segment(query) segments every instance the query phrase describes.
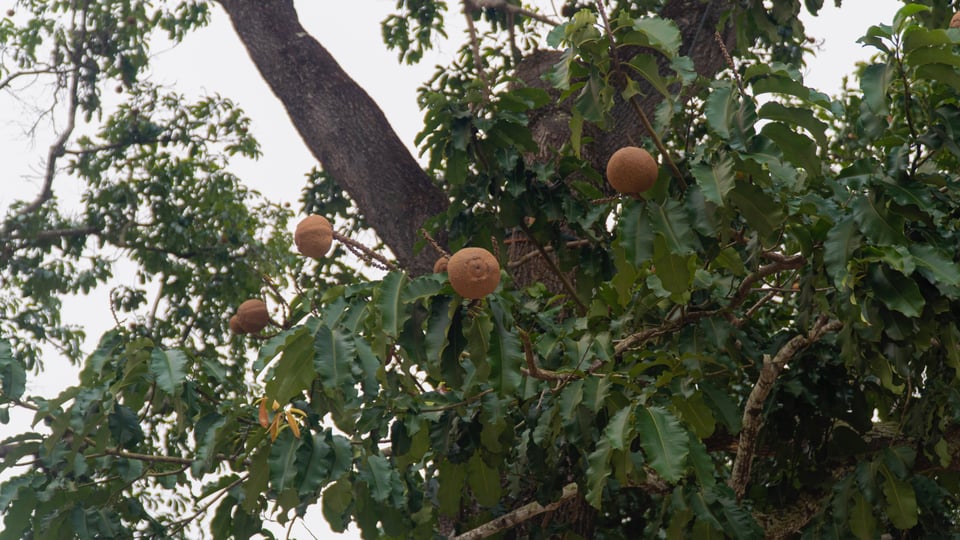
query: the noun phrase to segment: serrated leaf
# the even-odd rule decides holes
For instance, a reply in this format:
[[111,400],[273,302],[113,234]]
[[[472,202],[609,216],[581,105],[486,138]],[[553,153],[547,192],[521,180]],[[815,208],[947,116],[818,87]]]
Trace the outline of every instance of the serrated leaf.
[[606,484],[606,480],[609,476],[611,472],[611,468],[609,464],[612,452],[610,441],[606,438],[601,438],[598,442],[595,450],[589,454],[587,458],[588,468],[586,472],[587,489],[584,498],[590,505],[597,509],[601,508],[603,491]]
[[266,493],[269,484],[270,474],[270,469],[268,461],[269,453],[266,449],[260,449],[256,453],[250,460],[248,468],[250,474],[247,480],[243,484],[243,491],[242,506],[247,513],[252,513],[257,507],[260,495]]
[[626,261],[638,268],[651,259],[653,252],[654,232],[646,204],[635,203],[627,205],[624,213],[618,223],[617,244],[623,247]]
[[891,83],[895,76],[895,69],[887,64],[874,63],[864,68],[860,79],[862,92],[864,97],[863,101],[871,111],[878,116],[882,116],[888,114],[887,101],[887,91]]
[[343,389],[349,396],[350,392],[347,388],[353,389],[354,382],[351,367],[356,357],[356,349],[354,345],[352,336],[344,333],[338,329],[332,330],[324,324],[318,327],[314,343],[313,367],[325,389]]
[[401,302],[401,295],[403,286],[407,280],[406,276],[403,272],[395,271],[385,275],[381,281],[374,289],[372,300],[379,316],[379,329],[387,336],[394,338],[398,336],[404,322],[402,315],[405,311]]
[[749,225],[756,230],[764,242],[771,242],[778,236],[778,232],[785,218],[781,207],[774,199],[760,188],[750,183],[744,182],[738,182],[735,187],[729,194],[730,201],[738,208]]
[[817,146],[814,141],[805,135],[797,132],[781,122],[770,122],[761,128],[761,133],[774,141],[786,160],[798,167],[804,168],[810,176],[821,176],[821,161],[817,154]]
[[920,274],[935,284],[950,286],[960,285],[960,267],[948,255],[928,244],[910,244],[909,250],[914,259],[915,264]]
[[366,467],[362,468],[360,472],[360,476],[367,484],[370,490],[370,494],[375,501],[382,503],[386,501],[391,496],[394,480],[399,481],[399,478],[387,459],[378,455],[371,455],[367,458]]
[[501,396],[509,395],[515,393],[522,381],[521,366],[524,360],[524,356],[519,337],[514,333],[512,319],[498,298],[491,298],[489,303],[494,323],[494,330],[490,349],[491,383]]
[[659,50],[664,53],[669,57],[677,55],[682,42],[682,38],[679,29],[673,21],[659,18],[645,18],[634,21],[633,29],[645,35],[650,46]]
[[724,208],[727,194],[732,190],[735,184],[734,163],[732,156],[722,152],[711,164],[703,161],[694,164],[691,171],[702,191],[704,198]]
[[759,117],[770,120],[788,123],[804,128],[809,133],[813,136],[817,144],[821,147],[827,146],[827,137],[826,132],[828,127],[826,124],[815,117],[812,110],[808,108],[788,107],[778,102],[771,101],[764,104],[757,113]]
[[689,450],[688,459],[693,468],[698,481],[704,488],[712,487],[716,484],[715,465],[703,442],[690,432],[689,437]]
[[677,395],[672,400],[683,420],[692,427],[697,436],[703,440],[711,436],[715,430],[716,422],[712,413],[704,401],[702,393],[696,392],[687,398]]
[[301,441],[288,433],[284,433],[272,443],[268,461],[270,472],[270,487],[279,494],[293,487],[298,472],[297,463],[297,454]]
[[0,340],[0,396],[9,399],[19,399],[25,391],[26,383],[26,371],[21,362],[14,357],[10,342],[6,340]]
[[688,290],[692,281],[693,273],[686,257],[671,253],[667,246],[666,240],[661,234],[655,238],[654,247],[653,263],[656,269],[655,274],[664,289],[669,292],[673,301],[683,302],[684,295]]
[[853,216],[865,236],[875,243],[881,245],[907,244],[903,231],[904,227],[904,218],[896,214],[869,197],[862,196],[855,199],[850,206],[854,212]]
[[665,241],[670,253],[677,255],[689,255],[696,252],[698,241],[690,225],[689,216],[679,202],[671,199],[661,205],[654,203],[649,203],[652,224],[655,234],[662,237]]
[[281,350],[281,356],[274,366],[272,378],[268,380],[265,386],[265,392],[271,398],[279,402],[284,403],[307,388],[308,388],[315,375],[313,363],[313,349],[314,335],[305,327],[299,327],[296,331],[288,335]]
[[345,477],[332,484],[323,491],[322,500],[322,513],[333,531],[340,533],[345,532],[351,520],[349,510],[353,500],[352,485]]
[[438,482],[439,486],[438,490],[439,510],[440,515],[447,516],[456,516],[460,510],[460,504],[463,488],[466,484],[467,470],[466,464],[455,464],[448,461],[441,461],[438,467]]
[[115,443],[119,446],[129,449],[136,447],[144,438],[144,433],[141,427],[139,418],[133,410],[126,406],[114,403],[113,411],[108,416],[108,428]]
[[860,247],[862,237],[855,221],[851,219],[844,219],[835,224],[828,233],[824,246],[824,261],[826,269],[836,287],[841,288],[846,288],[850,286],[848,282],[848,262],[856,250]]
[[479,503],[484,506],[494,506],[499,502],[501,495],[500,475],[498,470],[492,467],[488,466],[482,458],[478,451],[470,459],[467,465],[467,480],[469,487]]
[[326,441],[325,432],[313,432],[309,438],[305,440],[305,445],[309,445],[309,460],[303,470],[303,476],[299,487],[300,493],[304,498],[317,493],[322,486],[329,481],[329,476],[332,450]]
[[627,406],[619,410],[610,419],[607,425],[604,429],[604,437],[609,441],[611,450],[629,450],[629,445],[633,438],[633,428],[632,419],[633,407]]
[[646,455],[650,466],[669,482],[677,482],[684,476],[684,463],[689,450],[687,433],[673,415],[665,409],[655,406],[638,409],[636,413],[637,427],[640,443]]
[[187,356],[181,351],[176,349],[164,350],[157,348],[152,351],[150,364],[149,368],[151,373],[154,377],[159,388],[168,394],[173,396],[177,395],[179,388],[186,376],[186,366],[188,362]]

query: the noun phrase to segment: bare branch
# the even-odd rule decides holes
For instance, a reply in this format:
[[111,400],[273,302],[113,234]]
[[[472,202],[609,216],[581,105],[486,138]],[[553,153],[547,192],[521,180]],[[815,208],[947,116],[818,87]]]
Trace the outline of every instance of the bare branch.
[[527,504],[465,533],[451,538],[451,540],[479,540],[509,529],[516,526],[541,514],[555,510],[562,504],[578,494],[577,484],[571,483],[565,486],[559,499],[545,507],[537,502]]
[[785,366],[798,352],[822,338],[824,334],[838,330],[844,325],[839,320],[829,321],[826,316],[821,316],[807,335],[796,335],[779,350],[773,358],[765,355],[759,376],[747,400],[744,412],[740,437],[729,483],[739,501],[745,493],[749,480],[752,463],[756,450],[757,437],[763,424],[762,412],[765,402],[772,390],[777,378]]
[[546,16],[519,6],[507,3],[506,0],[465,0],[466,5],[481,9],[493,9],[498,10],[515,15],[520,15],[539,22],[553,26],[559,25],[558,23]]

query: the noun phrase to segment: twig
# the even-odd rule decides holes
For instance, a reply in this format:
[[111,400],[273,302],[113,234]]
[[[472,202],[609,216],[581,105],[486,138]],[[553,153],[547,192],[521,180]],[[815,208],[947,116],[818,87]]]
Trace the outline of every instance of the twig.
[[396,266],[384,257],[356,241],[335,231],[332,237],[342,243],[366,262],[376,266],[375,261],[385,269],[390,271],[397,270]]
[[723,38],[719,31],[715,31],[715,39],[720,48],[725,60],[733,75],[736,83],[740,91],[741,96],[745,97],[747,96],[743,82],[734,62],[723,40]]
[[463,10],[465,17],[471,44],[471,48],[473,59],[475,69],[482,88],[482,94],[483,102],[489,102],[491,89],[483,68],[483,64],[478,35],[473,20],[472,12],[475,10],[471,9],[472,2],[469,0],[465,0]]
[[529,229],[525,223],[521,219],[520,227],[534,246],[540,253],[551,270],[560,280],[566,290],[581,309],[586,312],[588,308],[584,302],[578,296],[574,287],[568,278],[559,268],[540,243],[536,241],[530,233]]
[[469,404],[481,398],[485,395],[490,393],[494,390],[491,387],[481,392],[462,401],[442,406],[421,409],[418,411],[422,413],[431,412],[441,412]]
[[[526,253],[519,258],[513,261],[509,261],[506,266],[509,268],[514,268],[523,264],[532,259],[542,255],[540,251],[535,249]],[[581,240],[573,240],[565,243],[565,247],[573,248],[585,246],[591,244],[590,240],[583,239]],[[554,251],[553,246],[544,246],[544,250],[549,253]]]
[[446,257],[450,257],[450,253],[445,250],[423,227],[419,230],[421,234],[440,255]]
[[510,14],[520,15],[552,26],[558,26],[557,22],[543,15],[516,5],[509,4],[504,0],[466,0],[466,3],[471,4],[476,8],[501,10]]
[[559,499],[545,507],[537,502],[532,502],[494,519],[460,535],[452,537],[451,540],[478,540],[489,537],[500,532],[510,529],[541,514],[556,510],[559,506],[579,493],[577,483],[570,483],[565,486]]
[[807,335],[795,335],[772,357],[765,354],[759,376],[748,398],[745,406],[739,440],[730,478],[728,482],[739,500],[744,496],[749,480],[752,463],[756,450],[757,437],[763,424],[762,414],[765,401],[771,392],[778,376],[786,365],[798,352],[822,338],[824,334],[838,330],[844,325],[839,320],[829,321],[826,316],[821,316]]

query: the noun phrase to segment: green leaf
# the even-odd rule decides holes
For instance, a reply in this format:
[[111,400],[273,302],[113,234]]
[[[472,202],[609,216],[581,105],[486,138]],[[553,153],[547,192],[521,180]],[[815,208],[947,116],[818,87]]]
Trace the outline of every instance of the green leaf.
[[677,255],[689,255],[696,252],[699,244],[690,224],[689,216],[679,201],[670,199],[661,206],[653,202],[649,203],[652,223],[654,232],[665,240],[670,253]]
[[930,245],[913,243],[909,247],[909,252],[913,255],[915,264],[920,274],[935,284],[950,286],[960,285],[960,267],[946,254]]
[[6,340],[0,340],[0,398],[13,399],[19,399],[25,391],[26,385],[26,371],[21,363],[14,356],[10,342]]
[[865,103],[871,112],[879,116],[884,116],[888,113],[887,102],[887,92],[890,85],[895,76],[895,69],[887,64],[872,64],[864,68],[860,81]]
[[736,186],[729,194],[730,201],[738,208],[749,225],[755,229],[765,243],[772,242],[778,236],[779,230],[785,218],[781,206],[759,187],[747,182],[737,182]]
[[370,455],[367,459],[367,466],[360,471],[360,476],[369,486],[371,495],[375,501],[382,503],[386,501],[390,497],[394,487],[394,483],[399,481],[399,477],[397,473],[391,466],[388,459],[378,455]]
[[139,418],[133,410],[126,406],[114,403],[113,411],[108,415],[108,428],[115,443],[120,446],[129,449],[136,447],[139,443],[143,441],[145,435],[141,427]]
[[684,302],[684,293],[687,293],[693,278],[693,272],[686,257],[670,253],[665,239],[661,234],[655,238],[653,262],[656,269],[655,274],[660,281],[664,289],[669,292],[673,301]]
[[877,519],[873,514],[873,505],[869,503],[862,493],[858,492],[854,492],[853,497],[853,507],[850,511],[849,523],[851,532],[861,540],[872,540],[877,538]]
[[679,29],[673,21],[659,18],[646,18],[636,20],[633,27],[634,30],[645,35],[650,46],[659,50],[664,53],[669,57],[676,56],[682,43],[682,38]]
[[806,129],[814,138],[817,143],[820,147],[826,147],[828,142],[826,132],[829,126],[815,117],[812,110],[808,108],[788,107],[780,103],[771,101],[766,103],[759,109],[758,114],[761,118],[792,124]]
[[862,238],[856,224],[853,219],[845,219],[840,221],[831,228],[824,243],[824,262],[828,273],[832,279],[835,286],[842,289],[852,285],[849,281],[848,262],[856,250],[860,247]]
[[902,530],[910,529],[918,524],[918,509],[915,492],[912,486],[907,482],[896,478],[884,468],[882,468],[885,478],[882,489],[887,503],[886,508],[887,515],[894,526]]
[[[670,82],[662,77],[660,73],[660,69],[655,57],[648,54],[638,54],[629,60],[626,65],[630,67],[662,95],[668,99],[672,98],[670,86]],[[632,79],[628,79],[627,86],[623,93],[623,98],[626,100],[631,99],[633,95],[640,93],[640,86]]]
[[729,82],[723,81],[716,83],[706,102],[704,112],[708,127],[715,133],[726,141],[735,150],[745,151],[750,138],[756,134],[754,127],[757,120],[756,107],[755,102],[751,99],[742,97]]
[[524,360],[524,356],[519,338],[514,332],[512,319],[499,298],[491,297],[489,303],[494,323],[494,329],[489,358],[491,369],[491,383],[501,396],[510,395],[516,392],[522,381],[521,366]]
[[742,426],[742,415],[737,404],[731,396],[725,391],[715,386],[709,382],[704,380],[699,382],[698,387],[703,391],[709,405],[712,405],[713,409],[719,413],[718,417],[723,423],[730,434],[738,434]]
[[601,509],[603,490],[606,485],[606,481],[611,472],[611,468],[609,464],[612,453],[612,450],[609,439],[605,437],[599,440],[594,451],[589,454],[587,458],[588,467],[586,474],[587,489],[584,498],[590,505],[597,509]]
[[923,80],[935,81],[949,85],[955,90],[960,90],[960,73],[952,65],[939,64],[928,64],[918,67],[915,71],[916,78]]
[[385,275],[382,280],[374,289],[372,300],[378,314],[379,328],[385,335],[394,338],[398,337],[403,324],[402,315],[405,311],[401,299],[403,287],[407,280],[405,273],[395,271]]
[[466,484],[467,472],[467,468],[466,464],[455,464],[448,461],[441,461],[438,467],[438,487],[439,513],[443,516],[457,516],[460,510],[460,504],[463,488]]
[[341,479],[327,487],[323,492],[322,499],[322,513],[333,531],[340,533],[345,532],[350,522],[350,517],[349,509],[353,502],[352,486],[346,477]]
[[684,463],[689,450],[687,433],[672,414],[663,408],[654,406],[638,409],[636,414],[638,432],[641,445],[647,457],[651,467],[669,482],[677,482],[684,476]]
[[604,429],[604,437],[609,441],[611,450],[629,450],[629,446],[633,438],[633,426],[631,422],[633,410],[633,406],[626,406],[616,412]]
[[186,376],[185,368],[188,361],[187,356],[182,351],[174,349],[170,350],[162,350],[158,348],[153,350],[149,367],[151,374],[155,377],[158,387],[169,395],[177,395],[180,386]]
[[467,464],[467,481],[470,488],[479,503],[483,506],[494,506],[499,502],[501,495],[500,472],[495,468],[488,466],[482,458],[479,452],[475,452]]
[[647,204],[633,203],[626,206],[625,212],[618,221],[617,244],[623,247],[627,262],[636,267],[640,267],[651,259],[653,254],[654,233]]
[[282,350],[281,356],[274,367],[273,376],[267,382],[265,386],[265,392],[272,399],[284,403],[304,390],[308,388],[315,376],[313,364],[313,349],[314,335],[305,327],[299,327],[296,331],[286,337]]
[[270,486],[278,495],[293,487],[298,472],[297,463],[297,455],[301,441],[293,436],[288,430],[284,430],[281,434],[271,445],[268,461],[270,472]]
[[698,391],[687,398],[680,395],[675,395],[672,400],[684,421],[691,426],[698,437],[702,439],[705,439],[711,436],[715,430],[716,422],[712,413],[704,401],[702,393]]
[[783,154],[784,158],[795,166],[804,168],[810,176],[821,176],[821,161],[817,154],[817,146],[815,142],[805,135],[797,132],[781,122],[772,122],[767,124],[761,129],[761,133],[773,140]]
[[904,218],[896,214],[886,207],[881,205],[871,197],[861,196],[852,201],[851,208],[854,212],[853,216],[864,235],[876,244],[884,245],[907,244],[903,231],[904,227]]
[[342,389],[348,396],[355,392],[353,386],[355,382],[352,373],[351,367],[356,357],[356,349],[354,345],[352,336],[344,333],[340,329],[332,330],[324,324],[317,329],[314,346],[313,368],[324,386],[325,390]]
[[715,465],[703,442],[692,433],[689,433],[689,450],[688,459],[693,468],[698,481],[705,489],[714,486],[716,482]]
[[893,28],[896,33],[901,33],[905,29],[909,19],[918,13],[923,12],[930,11],[931,7],[916,3],[908,3],[897,11],[893,20]]
[[868,274],[870,289],[876,298],[885,304],[888,308],[899,312],[909,317],[919,317],[925,305],[925,301],[916,282],[900,273],[883,265],[873,265]]
[[299,488],[301,497],[307,497],[318,492],[325,483],[329,481],[329,477],[332,449],[327,443],[325,432],[312,432],[305,441],[304,446],[309,446],[309,460],[303,471],[303,476]]
[[734,162],[732,156],[726,153],[720,153],[719,157],[715,157],[712,164],[701,161],[693,165],[691,171],[702,191],[705,199],[714,203],[721,207],[725,206],[725,198],[735,185]]

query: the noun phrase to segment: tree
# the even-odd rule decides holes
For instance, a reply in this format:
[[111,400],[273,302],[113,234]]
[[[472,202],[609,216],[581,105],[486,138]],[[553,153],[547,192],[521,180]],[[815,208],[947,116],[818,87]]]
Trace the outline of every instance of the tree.
[[[35,412],[36,428],[2,440],[0,470],[17,472],[0,486],[4,538],[59,536],[186,537],[206,515],[212,538],[261,535],[265,516],[286,523],[318,510],[337,531],[355,522],[365,537],[685,537],[941,537],[958,532],[960,285],[958,218],[958,31],[943,0],[905,5],[891,22],[868,28],[861,42],[877,51],[839,98],[805,86],[799,69],[808,50],[797,0],[596,2],[567,4],[560,21],[507,1],[469,0],[462,6],[471,31],[456,61],[423,86],[425,169],[402,147],[375,105],[298,22],[291,1],[220,1],[250,55],[324,169],[312,172],[298,214],[321,213],[334,222],[336,249],[315,263],[293,254],[287,224],[294,215],[248,191],[229,169],[230,156],[260,151],[241,109],[220,95],[194,101],[150,83],[144,75],[155,31],[176,41],[209,19],[209,2],[24,1],[0,23],[0,89],[30,76],[50,81],[65,121],[50,148],[40,196],[11,205],[0,228],[3,292],[0,305],[0,421],[15,407]],[[141,282],[114,288],[110,308],[139,322],[113,328],[86,357],[79,350],[81,331],[59,319],[60,298],[107,281],[113,268],[110,247],[136,262]],[[444,2],[401,0],[382,28],[403,61],[416,61],[444,25]],[[432,260],[468,245],[488,249],[502,265],[497,290],[474,300],[460,297]],[[607,158],[621,146],[643,146],[658,159],[659,175],[650,191],[619,195],[604,181]],[[83,368],[77,385],[56,396],[27,395],[26,378],[42,373],[40,343],[52,344]],[[273,321],[262,332],[230,334],[229,318],[247,298],[266,299]],[[66,171],[86,187],[80,216],[59,207],[53,184]],[[366,229],[374,230],[393,256],[353,240]],[[352,268],[344,257],[349,249],[381,272]],[[114,110],[104,106],[102,95],[115,86],[124,99]],[[814,15],[823,2],[804,3]]]

